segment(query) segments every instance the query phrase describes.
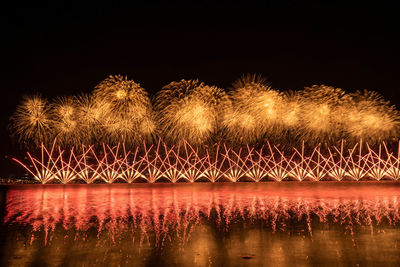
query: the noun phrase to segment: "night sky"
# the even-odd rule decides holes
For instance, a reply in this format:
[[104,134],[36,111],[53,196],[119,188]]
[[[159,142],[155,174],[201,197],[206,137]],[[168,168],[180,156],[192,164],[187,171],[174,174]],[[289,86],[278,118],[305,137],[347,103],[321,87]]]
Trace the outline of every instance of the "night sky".
[[400,107],[399,39],[399,5],[392,1],[340,3],[336,1],[331,4],[315,1],[300,2],[296,1],[267,1],[263,4],[245,3],[216,4],[212,1],[197,5],[188,0],[186,4],[141,4],[116,1],[71,4],[55,1],[48,4],[26,4],[18,2],[2,7],[2,44],[7,46],[2,49],[3,78],[1,85],[2,94],[0,136],[2,143],[1,147],[0,176],[5,177],[21,169],[6,156],[19,156],[18,144],[12,143],[7,128],[9,118],[24,95],[38,92],[49,99],[59,96],[91,91],[96,84],[111,74],[122,74],[139,83],[152,94],[171,81],[183,79],[196,79],[228,89],[231,83],[243,74],[256,73],[266,77],[274,88],[282,90],[296,90],[315,84],[324,84],[341,88],[349,92],[365,89],[377,91],[394,104]]

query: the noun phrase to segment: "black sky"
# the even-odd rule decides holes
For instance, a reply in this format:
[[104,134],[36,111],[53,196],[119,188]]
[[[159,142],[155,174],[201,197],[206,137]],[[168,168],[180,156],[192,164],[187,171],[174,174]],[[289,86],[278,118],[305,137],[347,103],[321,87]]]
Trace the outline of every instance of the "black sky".
[[266,1],[262,4],[248,3],[223,3],[203,2],[195,5],[189,1],[185,4],[132,3],[128,4],[118,1],[77,3],[55,1],[42,4],[17,2],[2,8],[3,74],[1,88],[4,95],[1,116],[0,132],[1,144],[1,168],[0,175],[5,176],[14,171],[15,166],[5,155],[18,155],[18,145],[11,143],[7,129],[8,119],[23,95],[38,92],[50,99],[60,95],[67,95],[91,91],[96,84],[110,74],[123,74],[139,83],[151,93],[155,93],[164,85],[174,80],[187,79],[196,79],[226,88],[239,76],[246,73],[258,73],[268,78],[274,88],[282,90],[298,89],[315,84],[325,84],[351,91],[366,89],[377,91],[394,104],[400,107],[399,46],[399,5],[392,1],[359,2],[293,1]]

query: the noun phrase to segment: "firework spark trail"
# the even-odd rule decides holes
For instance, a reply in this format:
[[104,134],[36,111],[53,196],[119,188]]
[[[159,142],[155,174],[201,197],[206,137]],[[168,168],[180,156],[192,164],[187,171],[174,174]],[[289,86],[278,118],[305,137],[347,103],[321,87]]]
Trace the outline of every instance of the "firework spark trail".
[[297,180],[301,181],[310,180],[360,180],[367,179],[378,180],[387,179],[398,180],[400,176],[400,163],[399,150],[395,153],[390,151],[385,143],[379,146],[377,151],[373,149],[366,143],[366,150],[359,143],[345,150],[343,141],[339,147],[334,146],[328,149],[328,153],[322,153],[319,146],[309,151],[305,150],[304,143],[300,149],[294,148],[292,154],[287,154],[279,148],[268,143],[268,149],[261,148],[257,149],[250,146],[236,150],[225,145],[218,147],[212,153],[208,150],[204,151],[186,142],[170,147],[159,139],[158,144],[144,144],[128,151],[123,143],[112,146],[104,144],[100,153],[92,146],[82,146],[82,150],[64,150],[56,146],[56,141],[49,149],[42,145],[40,156],[35,157],[28,153],[29,163],[24,163],[16,159],[13,159],[24,167],[37,181],[43,184],[56,181],[67,183],[80,179],[87,183],[92,183],[97,180],[101,180],[107,183],[118,181],[133,182],[140,178],[152,183],[165,179],[174,183],[180,181],[194,182],[199,180],[214,182],[223,179],[234,182],[247,179],[257,182],[264,180]]

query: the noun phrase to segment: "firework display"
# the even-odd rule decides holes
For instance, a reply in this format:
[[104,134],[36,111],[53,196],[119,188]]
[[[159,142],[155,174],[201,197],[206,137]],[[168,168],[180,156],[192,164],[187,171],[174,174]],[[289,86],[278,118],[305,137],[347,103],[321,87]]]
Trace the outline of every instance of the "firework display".
[[173,82],[162,88],[162,90],[157,94],[155,107],[159,115],[159,126],[166,139],[174,142],[178,142],[183,139],[193,144],[201,144],[208,140],[217,133],[218,128],[222,114],[229,102],[227,95],[223,90],[214,86],[208,86],[198,82],[197,80],[193,81],[183,80],[179,82]]
[[269,141],[281,144],[300,145],[303,141],[309,144],[337,144],[342,139],[355,143],[363,140],[372,143],[397,141],[400,123],[399,111],[375,92],[366,91],[347,94],[341,89],[323,85],[314,85],[299,91],[281,92],[270,87],[263,79],[253,75],[245,76],[236,81],[229,93],[215,86],[210,86],[195,80],[183,80],[168,84],[152,99],[139,84],[122,76],[118,75],[109,77],[96,86],[92,94],[60,98],[50,104],[39,95],[24,98],[11,119],[11,132],[22,145],[31,148],[38,148],[42,142],[49,145],[56,139],[59,145],[66,147],[79,147],[83,144],[88,145],[106,143],[112,145],[123,143],[128,146],[133,146],[144,142],[155,142],[159,137],[173,145],[184,139],[192,145],[214,144],[222,141],[229,142],[231,146],[262,145]]
[[274,181],[295,180],[299,181],[342,180],[400,180],[400,149],[395,153],[389,151],[385,143],[375,150],[368,145],[357,144],[353,147],[346,149],[343,141],[341,146],[328,148],[326,153],[322,153],[319,146],[306,153],[304,146],[300,150],[294,149],[291,154],[285,155],[284,151],[268,143],[265,147],[258,149],[248,146],[244,149],[237,149],[229,148],[225,145],[215,147],[210,150],[192,146],[187,142],[171,147],[159,140],[158,144],[144,145],[128,151],[124,145],[117,145],[113,147],[104,144],[101,153],[96,152],[93,146],[84,146],[79,150],[64,150],[54,144],[49,149],[42,145],[40,155],[35,157],[28,153],[30,162],[26,164],[16,159],[38,182],[43,183],[56,182],[65,184],[73,182],[82,182],[86,183],[103,182],[109,183],[124,182],[130,183],[139,181],[152,183],[160,181],[175,182],[184,181],[188,182],[205,181],[213,182],[222,181],[228,181],[235,182],[245,180],[257,182],[270,180]]
[[123,181],[130,183],[141,180],[149,182],[168,181],[174,183],[178,181],[207,181],[214,182],[224,180],[235,182],[245,179],[257,182],[263,180],[325,180],[400,179],[399,152],[396,148],[400,123],[400,117],[397,110],[376,93],[367,91],[348,94],[341,89],[323,85],[307,87],[300,91],[280,92],[270,87],[268,83],[257,75],[247,75],[237,80],[229,92],[215,86],[210,86],[195,80],[183,80],[165,85],[152,99],[139,84],[122,76],[118,75],[109,77],[96,86],[92,94],[88,95],[61,97],[50,103],[39,95],[25,98],[11,119],[11,128],[16,138],[21,144],[31,148],[32,153],[28,153],[29,165],[16,159],[40,183],[56,182],[67,183],[79,181],[90,183],[101,181],[108,183]]
[[12,118],[12,127],[15,135],[20,143],[29,142],[36,146],[43,142],[47,142],[53,131],[52,127],[53,121],[50,117],[50,108],[46,100],[45,100],[39,95],[34,95],[30,97],[24,97],[21,105],[18,106],[14,115]]

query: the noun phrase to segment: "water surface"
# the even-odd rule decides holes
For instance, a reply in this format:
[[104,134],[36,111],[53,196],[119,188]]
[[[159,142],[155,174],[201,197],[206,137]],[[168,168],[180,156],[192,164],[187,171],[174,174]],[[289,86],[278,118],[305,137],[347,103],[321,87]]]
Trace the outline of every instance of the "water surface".
[[169,184],[55,185],[25,185],[1,187],[1,266],[89,266],[93,265],[104,266],[132,265],[137,266],[317,266],[323,264],[329,266],[400,266],[400,183],[392,182],[290,182],[272,183]]

